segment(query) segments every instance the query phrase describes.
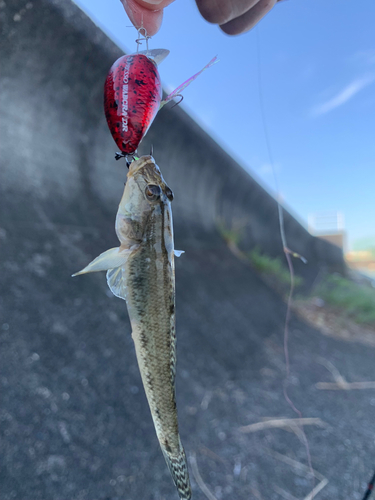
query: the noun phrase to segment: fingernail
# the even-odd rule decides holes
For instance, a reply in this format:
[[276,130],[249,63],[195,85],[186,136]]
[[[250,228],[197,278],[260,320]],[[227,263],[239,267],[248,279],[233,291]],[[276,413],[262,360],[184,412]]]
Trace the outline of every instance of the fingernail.
[[144,3],[152,5],[159,5],[164,0],[143,0],[143,4]]

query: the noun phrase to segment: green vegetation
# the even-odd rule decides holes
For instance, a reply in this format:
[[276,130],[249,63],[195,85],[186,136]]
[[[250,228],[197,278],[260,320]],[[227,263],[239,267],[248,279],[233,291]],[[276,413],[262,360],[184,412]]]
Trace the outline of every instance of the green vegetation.
[[343,312],[354,321],[361,324],[365,323],[375,325],[375,289],[369,286],[361,285],[337,275],[329,275],[317,288],[314,294],[319,296],[328,304],[337,308]]
[[[261,253],[258,247],[256,247],[248,254],[251,262],[255,269],[265,276],[271,278],[277,285],[282,286],[290,286],[291,279],[289,269],[282,263],[282,259],[279,257],[273,258]],[[303,279],[299,276],[294,276],[294,283],[296,287],[300,286],[303,282]]]
[[[315,288],[313,296],[317,296],[322,299],[329,305],[335,308],[341,313],[341,317],[347,317],[360,324],[367,324],[375,326],[375,289],[369,285],[359,284],[355,282],[337,275],[329,275]],[[230,229],[226,228],[225,223],[218,223],[218,229],[221,235],[227,243],[240,258],[245,260],[248,259],[251,264],[273,288],[283,295],[288,292],[291,280],[289,270],[286,264],[281,257],[274,258],[262,253],[259,247],[255,247],[251,252],[245,253],[237,248],[243,235],[240,227]],[[295,287],[297,288],[303,284],[303,278],[295,275],[294,280]],[[310,299],[300,297],[297,301],[301,303]]]
[[219,222],[217,225],[219,231],[221,235],[227,243],[233,245],[237,247],[240,242],[242,236],[241,229],[232,227],[232,229],[228,229],[223,222]]
[[[273,288],[283,295],[288,292],[291,283],[291,279],[289,270],[280,257],[273,258],[265,254],[261,253],[259,247],[255,247],[251,252],[246,253],[238,248],[240,242],[242,238],[242,229],[239,223],[233,225],[231,229],[227,228],[225,224],[220,221],[217,225],[219,232],[233,252],[236,255],[243,260],[248,260],[251,264]],[[303,281],[302,277],[298,276],[294,276],[294,283],[295,287],[302,285]]]

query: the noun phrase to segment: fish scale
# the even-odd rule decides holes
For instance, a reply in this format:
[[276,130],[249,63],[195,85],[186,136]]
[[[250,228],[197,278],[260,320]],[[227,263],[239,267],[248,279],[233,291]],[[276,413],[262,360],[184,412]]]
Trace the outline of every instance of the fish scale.
[[[153,405],[155,410],[159,407],[163,413],[175,410],[173,385],[165,386],[165,378],[171,378],[171,365],[174,358],[173,352],[175,347],[170,334],[170,323],[169,314],[163,313],[170,310],[171,291],[165,288],[165,283],[170,281],[168,277],[161,276],[156,267],[157,257],[152,255],[154,244],[152,238],[140,251],[131,256],[126,264],[129,268],[128,273],[128,289],[132,291],[128,293],[127,300],[131,322],[135,325],[132,335],[135,343],[138,362],[142,366],[141,373],[150,407]],[[163,268],[170,274],[168,258],[164,258]],[[160,419],[154,417],[156,428],[162,427]],[[142,263],[149,257],[152,263],[147,266]],[[149,298],[145,307],[145,296]],[[156,230],[149,227],[151,234]],[[163,260],[161,252],[159,256]]]

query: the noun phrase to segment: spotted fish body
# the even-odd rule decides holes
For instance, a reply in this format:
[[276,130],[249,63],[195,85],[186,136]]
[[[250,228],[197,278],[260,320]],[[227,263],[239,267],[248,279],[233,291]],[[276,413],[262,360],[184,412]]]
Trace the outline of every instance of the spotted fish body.
[[158,167],[151,156],[144,156],[130,165],[127,181],[116,219],[116,232],[121,244],[119,248],[110,249],[99,256],[77,275],[107,269],[107,281],[110,288],[115,295],[126,300],[140,372],[160,445],[181,499],[187,500],[191,498],[191,492],[185,454],[179,435],[175,395],[176,339],[175,330],[175,293],[174,248],[171,206],[172,192],[166,184]]
[[158,111],[162,97],[162,86],[156,63],[150,58],[142,54],[133,54],[120,57],[112,66],[107,76],[104,89],[104,108],[108,126],[117,145],[123,154],[133,154],[152,123]]

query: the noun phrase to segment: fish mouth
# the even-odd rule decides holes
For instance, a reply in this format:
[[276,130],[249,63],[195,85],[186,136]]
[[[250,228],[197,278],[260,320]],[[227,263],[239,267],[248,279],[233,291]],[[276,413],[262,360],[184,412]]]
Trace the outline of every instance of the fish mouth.
[[148,156],[143,156],[137,160],[133,161],[130,165],[128,173],[128,180],[133,179],[137,184],[141,183],[142,187],[144,183],[149,184],[154,184],[158,185],[164,189],[165,183],[160,170],[156,163],[154,159],[151,155],[146,155]]
[[154,158],[150,155],[146,156],[143,156],[137,160],[133,161],[130,165],[129,168],[128,177],[134,176],[139,170],[147,166],[148,164],[159,173],[160,172],[158,167],[155,162]]

